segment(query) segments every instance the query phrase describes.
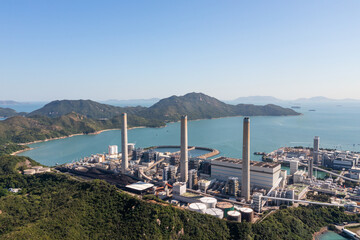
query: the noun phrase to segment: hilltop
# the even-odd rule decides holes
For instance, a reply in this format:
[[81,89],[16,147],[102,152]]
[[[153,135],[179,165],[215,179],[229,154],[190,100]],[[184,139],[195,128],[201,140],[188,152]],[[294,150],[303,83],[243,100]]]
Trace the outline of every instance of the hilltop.
[[14,110],[15,109],[8,108],[4,108],[0,107],[0,117],[8,118],[11,117],[16,116],[20,114],[26,114],[24,113],[19,113]]
[[128,123],[129,127],[136,127],[140,126],[151,127],[160,127],[165,126],[166,122],[173,121],[179,121],[182,115],[187,115],[190,120],[237,116],[287,116],[300,114],[290,109],[283,108],[275,105],[268,105],[262,106],[247,104],[230,105],[220,101],[217,99],[201,93],[190,93],[183,96],[173,96],[161,100],[149,108],[143,107],[118,107],[100,103],[90,100],[68,100],[54,101],[47,104],[43,107],[25,116],[18,116],[12,117],[0,122],[0,143],[24,143],[36,141],[69,136],[75,134],[88,134],[107,129],[121,128],[122,122],[120,114],[124,112],[128,113]]
[[58,100],[50,102],[43,107],[28,114],[28,116],[32,116],[39,115],[51,117],[57,117],[65,115],[74,112],[86,116],[86,117],[98,119],[103,118],[111,118],[119,115],[124,112],[131,114],[136,113],[144,109],[144,107],[118,107],[106,104],[99,103],[91,100]]
[[291,115],[296,115],[300,114],[290,109],[283,108],[275,105],[269,105],[261,106],[249,104],[229,105],[217,99],[201,93],[189,93],[183,96],[172,96],[161,100],[148,108],[144,107],[118,107],[106,104],[102,104],[91,100],[68,100],[54,101],[47,104],[44,107],[30,113],[29,116],[41,115],[51,117],[58,117],[73,112],[78,113],[87,117],[96,119],[109,118],[117,116],[124,112],[146,118],[151,119],[155,119],[165,121],[178,121],[182,115],[187,115],[190,120],[200,119],[204,119],[243,115],[250,116],[270,115],[274,116]]
[[268,105],[262,106],[250,104],[241,104],[235,105],[227,104],[213,97],[211,97],[202,93],[189,93],[183,96],[173,96],[161,100],[149,108],[140,112],[141,115],[147,117],[160,119],[166,121],[178,121],[182,115],[187,115],[189,120],[216,118],[234,116],[285,116],[300,115],[291,109],[284,108],[274,105]]
[[[23,143],[67,136],[75,134],[86,134],[95,133],[101,130],[117,128],[121,128],[122,124],[121,118],[118,116],[110,119],[102,120],[93,119],[77,113],[72,112],[62,116],[52,118],[38,115],[30,117],[26,117],[18,116],[10,118],[0,122],[0,144],[8,142]],[[130,114],[128,116],[128,126],[131,127],[141,126],[152,127],[158,127],[166,125],[162,121],[150,120],[134,115]]]

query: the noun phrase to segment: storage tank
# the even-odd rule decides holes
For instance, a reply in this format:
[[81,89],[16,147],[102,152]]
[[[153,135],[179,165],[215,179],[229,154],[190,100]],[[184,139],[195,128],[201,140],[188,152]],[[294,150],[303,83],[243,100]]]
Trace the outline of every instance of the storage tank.
[[235,211],[236,210],[232,211],[228,211],[227,215],[227,219],[230,221],[242,222],[241,221],[241,213],[239,211]]
[[189,210],[198,212],[203,213],[205,213],[206,209],[206,205],[202,203],[191,203],[189,206]]
[[241,214],[241,220],[243,221],[252,222],[254,217],[254,211],[250,208],[246,208],[244,207],[239,209]]
[[206,210],[205,213],[219,218],[222,219],[224,217],[224,213],[221,209],[217,208],[210,208]]
[[232,203],[226,202],[218,202],[216,205],[217,208],[221,209],[224,213],[224,217],[227,217],[227,212],[230,211],[234,210],[234,207]]
[[208,208],[215,208],[216,206],[217,200],[215,198],[209,197],[202,197],[201,199],[200,197],[200,202],[205,204],[207,207]]

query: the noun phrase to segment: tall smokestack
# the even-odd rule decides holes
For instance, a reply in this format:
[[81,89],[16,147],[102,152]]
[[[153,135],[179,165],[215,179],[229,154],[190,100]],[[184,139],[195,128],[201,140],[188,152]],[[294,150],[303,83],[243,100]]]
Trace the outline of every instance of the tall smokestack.
[[319,148],[320,138],[319,136],[315,136],[314,138],[313,149],[313,156],[314,162],[312,163],[317,164],[318,164],[319,160]]
[[309,161],[308,172],[308,176],[310,179],[311,181],[313,177],[313,163],[314,159],[309,158],[308,163]]
[[250,200],[250,119],[247,117],[244,118],[243,127],[243,141],[242,162],[242,178],[241,193],[242,197],[244,197],[247,202]]
[[128,114],[124,113],[122,115],[122,123],[123,121],[122,129],[121,134],[122,132],[122,160],[121,171],[124,175],[125,174],[128,168],[128,146],[127,129],[127,115]]
[[187,182],[188,180],[188,142],[187,123],[187,116],[182,116],[181,119],[181,142],[180,161],[181,181],[183,182]]

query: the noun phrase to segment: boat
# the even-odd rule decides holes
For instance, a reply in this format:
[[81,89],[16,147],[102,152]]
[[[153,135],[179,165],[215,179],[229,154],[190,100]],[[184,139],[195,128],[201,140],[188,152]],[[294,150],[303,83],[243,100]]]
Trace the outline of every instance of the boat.
[[254,152],[254,155],[266,155],[266,153],[264,152]]
[[291,106],[291,108],[296,109],[300,109],[302,107],[298,106]]
[[309,111],[317,111],[314,109],[309,109]]

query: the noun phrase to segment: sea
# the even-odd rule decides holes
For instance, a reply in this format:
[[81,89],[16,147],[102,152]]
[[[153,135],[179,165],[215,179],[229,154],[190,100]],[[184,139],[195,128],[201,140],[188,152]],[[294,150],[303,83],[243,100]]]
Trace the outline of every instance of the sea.
[[346,238],[332,231],[328,231],[324,233],[316,238],[316,240],[343,240],[352,239],[350,238]]
[[[333,104],[302,105],[300,109],[295,109],[303,114],[298,116],[259,116],[250,118],[251,124],[250,130],[251,134],[251,152],[270,152],[281,147],[287,146],[292,147],[297,146],[312,147],[314,136],[320,136],[320,147],[327,148],[360,152],[360,104],[337,105]],[[83,135],[28,145],[34,150],[26,151],[20,155],[28,156],[45,165],[52,165],[72,162],[93,154],[106,152],[108,145],[116,145],[121,146],[121,130],[109,130],[96,135]],[[240,158],[242,154],[242,125],[243,117],[227,117],[223,118],[188,121],[188,128],[189,145],[214,148],[219,150],[221,156]],[[137,147],[146,147],[164,145],[180,145],[180,122],[167,124],[164,128],[136,128],[128,131],[129,142],[135,143]],[[251,160],[260,160],[260,156],[253,155]]]

